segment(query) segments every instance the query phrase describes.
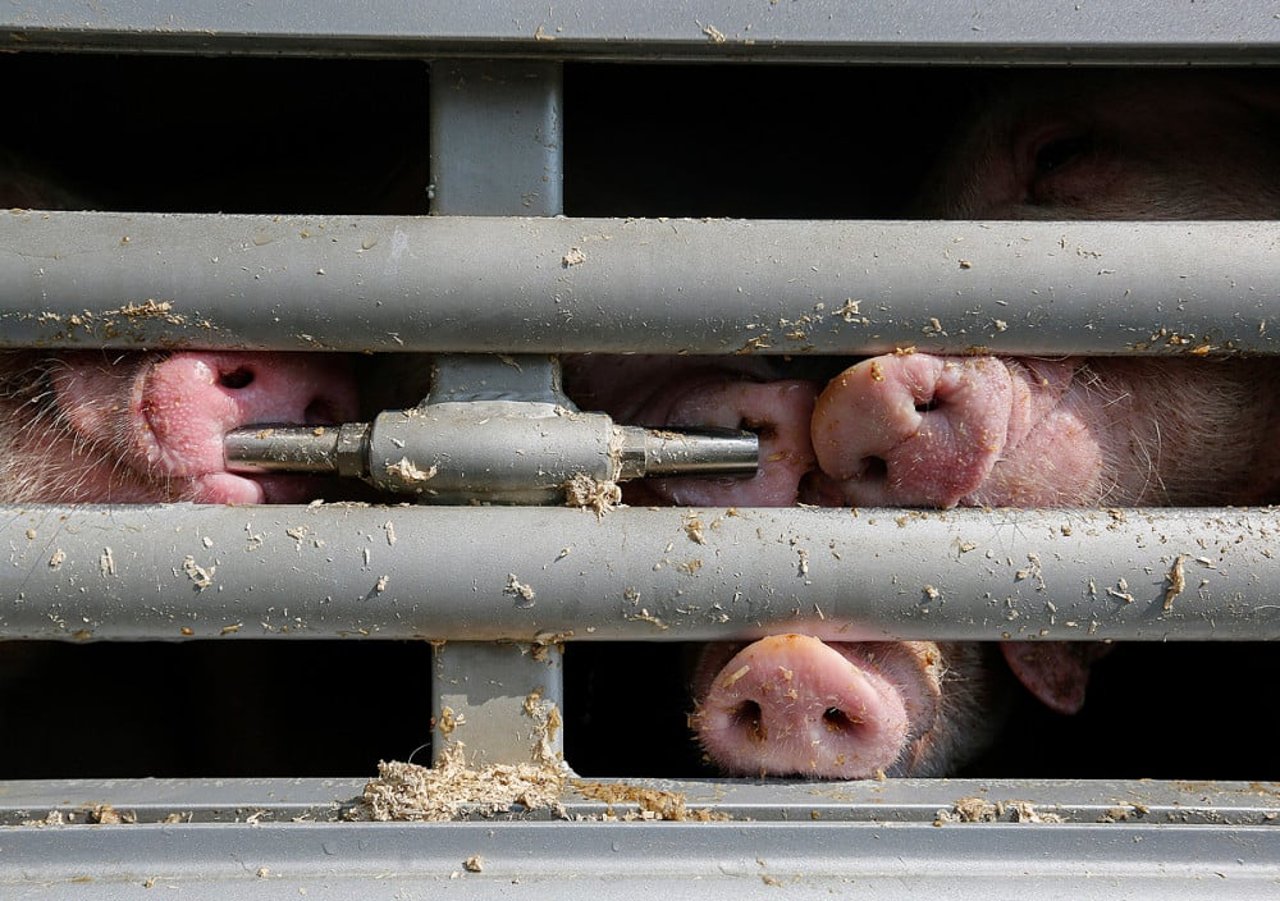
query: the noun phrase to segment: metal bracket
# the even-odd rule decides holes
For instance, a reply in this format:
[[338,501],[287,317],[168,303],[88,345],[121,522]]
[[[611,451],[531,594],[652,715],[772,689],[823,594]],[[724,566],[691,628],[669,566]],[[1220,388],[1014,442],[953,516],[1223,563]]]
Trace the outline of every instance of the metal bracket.
[[728,430],[618,426],[605,414],[579,411],[561,390],[559,360],[545,356],[448,355],[435,358],[431,392],[421,405],[407,410],[384,411],[370,423],[350,423],[335,427],[257,426],[233,430],[226,438],[227,469],[253,472],[276,471],[326,472],[359,477],[385,492],[415,495],[420,502],[460,504],[476,503],[535,504],[562,503],[576,479],[608,484],[645,476],[753,474],[758,466],[758,438],[754,433]]

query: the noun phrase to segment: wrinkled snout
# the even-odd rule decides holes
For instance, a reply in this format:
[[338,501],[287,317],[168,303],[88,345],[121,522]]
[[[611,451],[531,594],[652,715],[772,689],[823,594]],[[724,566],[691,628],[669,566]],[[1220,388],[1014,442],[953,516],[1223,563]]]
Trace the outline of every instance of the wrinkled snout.
[[908,746],[911,737],[932,722],[936,707],[936,685],[901,685],[901,661],[877,661],[880,651],[910,657],[884,643],[829,644],[811,636],[784,634],[763,638],[742,649],[712,676],[692,721],[707,755],[727,772],[746,775],[795,775],[850,779],[872,777],[893,767]]

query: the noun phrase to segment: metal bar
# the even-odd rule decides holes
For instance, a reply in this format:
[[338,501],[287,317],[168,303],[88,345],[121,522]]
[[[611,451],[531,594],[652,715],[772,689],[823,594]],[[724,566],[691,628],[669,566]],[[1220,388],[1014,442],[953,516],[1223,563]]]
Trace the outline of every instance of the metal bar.
[[363,637],[533,641],[630,639],[683,640],[745,639],[789,629],[839,641],[890,637],[983,640],[1235,640],[1280,638],[1279,510],[1215,509],[910,512],[894,510],[784,509],[618,509],[599,521],[594,513],[573,509],[326,506],[231,507],[177,505],[162,507],[0,508],[6,558],[0,568],[0,636],[80,640],[280,637],[303,638]]
[[563,648],[523,644],[467,642],[463,641],[436,645],[434,657],[433,686],[433,714],[437,738],[433,736],[433,756],[438,762],[450,745],[461,744],[466,760],[476,767],[490,764],[541,763],[557,767],[563,764],[563,736],[561,712],[564,708],[563,671]]
[[[1016,803],[1065,823],[1094,824],[1105,829],[1127,823],[1242,826],[1274,824],[1280,814],[1280,795],[1268,784],[1222,781],[949,779],[864,781],[587,779],[569,778],[562,799],[568,818],[599,817],[607,808],[598,795],[608,794],[618,815],[637,808],[643,790],[679,797],[690,814],[704,807],[738,821],[773,822],[933,823],[963,799],[980,799],[988,805],[1010,808]],[[0,781],[0,828],[43,819],[56,810],[68,826],[90,822],[95,808],[108,803],[119,814],[137,823],[287,823],[299,820],[321,823],[347,822],[368,778],[286,779],[222,778],[214,779],[88,779]],[[1015,810],[975,810],[969,819],[978,823],[1013,819]],[[524,811],[523,820],[555,818],[554,810]],[[616,786],[618,792],[593,792],[596,786]]]
[[640,5],[573,0],[549,5],[531,0],[504,0],[483,4],[452,4],[443,0],[357,4],[318,0],[303,7],[287,4],[218,5],[130,0],[86,7],[50,0],[25,0],[0,10],[0,45],[8,49],[76,49],[174,52],[405,56],[546,56],[622,60],[771,60],[775,61],[1012,63],[1157,61],[1244,64],[1275,60],[1280,28],[1267,6],[1242,0],[1186,5],[1123,3],[1092,4],[1061,0],[1040,0],[1031,16],[1018,0],[975,0],[966,4],[908,0],[892,4],[853,5],[834,2],[741,5],[718,0],[658,0]]
[[661,895],[674,898],[775,898],[782,887],[788,897],[824,897],[989,899],[996,884],[1002,896],[1052,899],[1273,898],[1280,873],[1280,832],[1272,826],[1204,826],[1173,823],[1073,824],[995,823],[936,827],[926,823],[813,822],[600,823],[596,822],[342,823],[170,824],[4,829],[5,854],[0,864],[0,895],[126,898],[146,887],[204,897],[415,897],[447,891],[452,897],[487,898],[512,891],[571,900]]
[[1063,353],[1201,353],[1218,349],[1280,352],[1274,255],[1280,223],[1136,223],[748,221],[472,218],[331,218],[32,212],[0,215],[0,347],[202,346],[369,351],[501,352],[878,353],[905,346],[938,352]]
[[562,101],[561,66],[557,63],[468,62],[433,63],[431,74],[431,102],[432,212],[437,215],[499,216],[506,215],[555,216],[563,212],[563,159],[561,113]]
[[[556,358],[443,355],[435,359],[430,399],[415,410],[379,415],[371,439],[371,470],[389,472],[426,451],[423,468],[442,484],[426,486],[418,501],[456,502],[476,496],[512,503],[561,503],[572,470],[589,472],[604,480],[616,477],[615,432],[607,417],[565,416]],[[431,74],[431,126],[432,212],[437,215],[559,215],[563,210],[562,74],[559,62],[435,62]],[[563,766],[563,671],[561,649],[525,644],[455,641],[434,646],[433,699],[433,760],[439,765],[454,746],[471,762],[515,764],[536,761]],[[508,585],[520,595],[527,590],[512,576]]]

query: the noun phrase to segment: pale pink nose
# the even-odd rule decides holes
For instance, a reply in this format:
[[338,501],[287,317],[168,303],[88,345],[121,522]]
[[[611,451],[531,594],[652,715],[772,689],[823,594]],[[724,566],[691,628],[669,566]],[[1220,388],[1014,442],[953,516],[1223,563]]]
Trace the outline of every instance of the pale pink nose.
[[892,766],[902,751],[909,729],[909,716],[902,696],[878,671],[858,664],[835,647],[810,636],[787,634],[762,638],[740,651],[715,676],[693,719],[700,741],[710,757],[732,774],[793,774],[852,779],[869,777]]
[[172,355],[154,366],[142,388],[141,411],[154,441],[147,453],[152,463],[162,463],[172,475],[198,474],[222,468],[222,437],[233,428],[261,423],[328,424],[353,420],[358,412],[356,385],[347,360],[323,354],[185,352]]
[[760,382],[727,380],[709,383],[687,393],[673,405],[663,425],[710,426],[757,431],[760,438],[760,467],[752,478],[674,479],[656,481],[653,486],[660,495],[677,505],[791,506],[796,501],[801,479],[816,465],[808,430],[819,386],[812,382],[796,380]]
[[1010,418],[1011,386],[1003,366],[991,358],[955,360],[923,354],[884,356],[860,362],[832,380],[817,401],[812,424],[813,449],[824,473],[839,483],[846,499],[855,505],[876,506],[900,505],[953,507],[985,481],[1004,446]]

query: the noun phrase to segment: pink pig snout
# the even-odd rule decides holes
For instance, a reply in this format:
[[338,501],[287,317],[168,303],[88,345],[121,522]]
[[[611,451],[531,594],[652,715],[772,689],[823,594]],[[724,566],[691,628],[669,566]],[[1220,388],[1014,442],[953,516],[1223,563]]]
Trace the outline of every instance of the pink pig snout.
[[707,755],[730,773],[750,775],[798,775],[849,779],[866,778],[891,769],[916,736],[930,727],[936,714],[939,691],[938,671],[929,655],[919,649],[928,643],[827,643],[806,635],[786,634],[765,637],[743,648],[711,676],[692,720]]

